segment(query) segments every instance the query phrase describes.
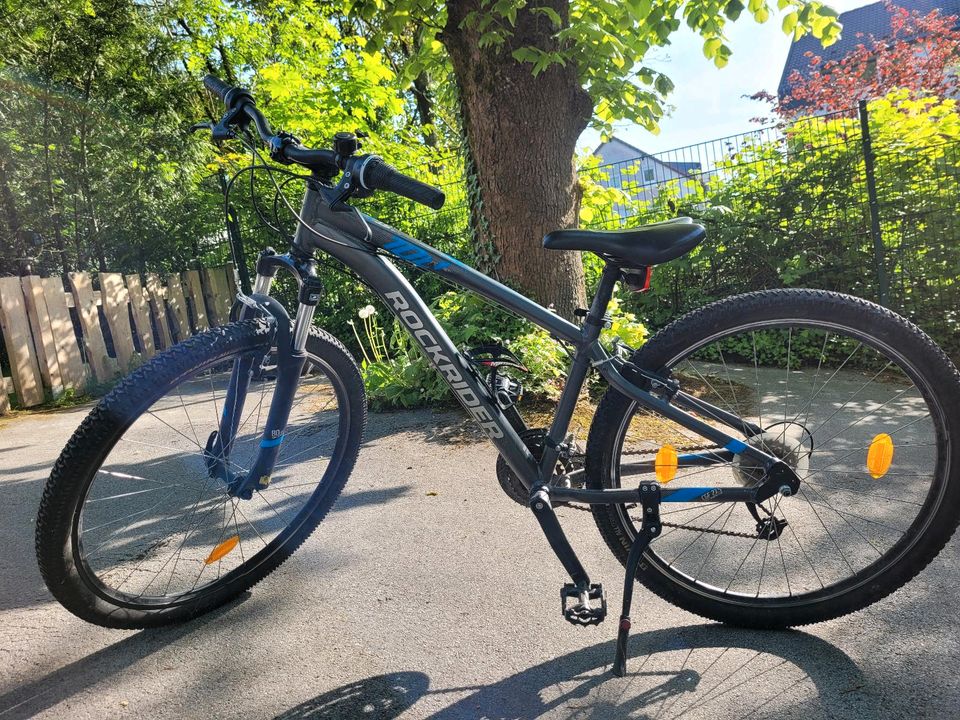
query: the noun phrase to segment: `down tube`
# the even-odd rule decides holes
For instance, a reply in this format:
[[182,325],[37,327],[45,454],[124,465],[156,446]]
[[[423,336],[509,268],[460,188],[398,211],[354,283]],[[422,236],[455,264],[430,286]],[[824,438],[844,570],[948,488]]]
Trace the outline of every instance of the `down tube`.
[[538,465],[491,396],[484,384],[474,373],[465,358],[461,355],[421,298],[406,279],[390,261],[381,256],[360,252],[351,253],[348,263],[375,291],[406,328],[429,361],[442,376],[465,409],[480,425],[512,469],[526,485],[536,483],[539,476]]

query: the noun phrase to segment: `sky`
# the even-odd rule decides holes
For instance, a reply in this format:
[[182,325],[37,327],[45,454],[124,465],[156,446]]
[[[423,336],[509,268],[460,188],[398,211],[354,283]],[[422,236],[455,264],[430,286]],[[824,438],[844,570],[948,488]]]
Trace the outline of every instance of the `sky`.
[[[653,153],[750,131],[755,126],[750,119],[766,113],[766,105],[742,97],[764,89],[775,94],[792,39],[781,30],[781,15],[772,13],[767,23],[757,24],[745,11],[739,21],[728,25],[728,43],[734,54],[725,68],[718,69],[703,56],[701,39],[684,25],[673,37],[672,44],[647,57],[647,65],[667,74],[677,86],[667,102],[674,107],[662,121],[660,135],[654,135],[641,127],[627,123],[616,124],[614,135],[646,152]],[[868,4],[872,0],[827,0],[826,4],[841,12]],[[599,133],[588,129],[581,137],[579,146],[593,150],[599,143]]]

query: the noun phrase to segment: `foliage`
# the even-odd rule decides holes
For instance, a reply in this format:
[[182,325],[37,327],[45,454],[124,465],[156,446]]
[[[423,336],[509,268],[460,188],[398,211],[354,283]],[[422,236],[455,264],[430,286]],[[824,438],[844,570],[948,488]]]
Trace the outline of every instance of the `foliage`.
[[793,71],[789,77],[790,93],[775,109],[784,117],[793,117],[815,108],[821,111],[841,111],[854,107],[857,101],[880,97],[895,89],[907,89],[917,93],[946,97],[954,96],[960,87],[955,69],[960,51],[960,27],[955,16],[943,16],[939,10],[933,10],[925,15],[888,3],[886,7],[890,15],[890,35],[885,37],[867,37],[844,57],[824,62],[822,57],[811,52],[806,53],[809,63],[808,72]]
[[[198,78],[207,71],[250,86],[276,125],[299,134],[309,143],[325,145],[336,130],[366,131],[368,147],[398,164],[439,168],[438,156],[450,159],[457,132],[450,113],[432,112],[429,126],[421,122],[421,106],[430,100],[429,88],[416,97],[398,49],[366,52],[364,30],[336,4],[306,1],[292,6],[273,1],[251,4],[234,0],[174,0],[151,4],[120,0],[72,0],[8,7],[0,16],[0,201],[0,272],[55,272],[108,268],[125,272],[181,270],[188,265],[225,260],[220,170],[231,173],[248,161],[233,143],[218,150],[204,137],[185,132],[194,121],[217,118],[223,109],[201,89]],[[246,175],[233,194],[243,229],[255,249],[271,237],[257,231],[258,220],[243,193]],[[273,189],[263,178],[253,185],[269,202]]]
[[[517,317],[498,310],[473,293],[450,291],[439,296],[431,305],[431,309],[456,346],[463,349],[490,343],[500,343],[518,356],[530,372],[520,378],[528,395],[550,399],[558,398],[570,359],[564,348],[545,331]],[[409,407],[451,400],[447,386],[396,321],[392,323],[391,339],[387,341],[371,307],[360,310],[365,340],[357,339],[363,349],[363,371],[368,396],[374,408]],[[603,331],[601,340],[609,345],[615,336],[632,347],[640,347],[647,335],[646,329],[632,313],[624,312],[616,300],[610,305],[611,327]]]
[[[880,290],[865,182],[865,163],[859,118],[840,114],[795,119],[771,140],[750,134],[738,140],[709,171],[697,177],[660,186],[656,198],[644,200],[625,194],[597,222],[638,224],[686,214],[700,219],[708,227],[708,240],[689,254],[655,270],[650,292],[623,299],[625,305],[659,328],[682,313],[721,297],[765,287],[821,287],[879,300]],[[868,104],[869,128],[873,147],[881,239],[881,265],[890,279],[888,304],[916,320],[954,355],[960,348],[956,308],[960,303],[960,247],[956,242],[960,204],[960,117],[956,100],[922,97],[902,88]],[[605,179],[596,175],[587,180],[598,183]]]
[[[629,120],[655,130],[673,84],[668,76],[645,62],[652,49],[666,46],[683,23],[703,37],[703,55],[718,67],[726,65],[732,53],[725,34],[726,26],[746,13],[759,23],[767,22],[774,7],[765,0],[685,0],[608,2],[604,0],[572,0],[558,3],[539,0],[481,0],[459,28],[447,27],[447,4],[438,0],[353,0],[350,11],[376,27],[367,47],[376,48],[398,34],[412,33],[418,38],[417,51],[412,60],[412,67],[429,69],[436,76],[449,71],[449,62],[443,50],[444,35],[469,29],[480,33],[479,48],[485,52],[496,52],[508,46],[520,12],[534,12],[553,31],[546,34],[547,42],[522,45],[510,51],[515,61],[528,65],[532,74],[539,75],[554,65],[575,65],[582,85],[589,91],[595,110],[594,124],[608,131],[615,120]],[[786,12],[782,29],[797,38],[809,32],[828,45],[837,39],[841,30],[835,11],[815,0],[776,0],[776,9]]]
[[197,142],[184,137],[183,129],[198,109],[184,75],[168,70],[178,62],[175,43],[163,33],[154,11],[131,3],[90,2],[24,4],[4,13],[0,33],[0,58],[5,69],[0,75],[0,196],[0,272],[103,266],[108,259],[125,269],[135,270],[196,253],[202,240],[217,233],[216,216],[205,217],[193,196],[203,155]]
[[[198,119],[216,120],[223,108],[199,88],[199,77],[208,71],[251,88],[274,125],[299,134],[307,144],[324,145],[335,130],[363,130],[366,148],[448,190],[448,209],[426,216],[401,199],[380,194],[364,201],[364,209],[469,262],[486,256],[470,243],[470,225],[482,221],[482,203],[468,207],[457,92],[443,44],[446,4],[435,0],[352,0],[346,3],[219,0],[169,0],[159,3],[95,0],[10,5],[6,0],[0,30],[0,272],[56,274],[69,270],[170,271],[226,259],[222,193],[227,177],[249,161],[235,144],[218,148],[185,130]],[[723,30],[745,11],[763,23],[773,7],[764,0],[632,1],[628,2],[485,0],[464,24],[481,31],[486,51],[500,53],[520,11],[539,16],[550,46],[533,43],[510,52],[536,76],[556,65],[574,65],[595,109],[594,123],[601,128],[622,117],[654,128],[673,83],[644,60],[653,48],[665,46],[683,21],[704,38],[704,54],[720,66],[730,57]],[[534,367],[533,391],[553,394],[566,356],[550,339],[516,320],[498,318],[463,295],[446,295],[435,276],[414,279],[461,345],[499,338]],[[400,331],[392,325],[381,329],[377,357],[369,357],[368,385],[418,391],[387,399],[400,406],[439,396],[444,391]],[[274,198],[274,182],[261,174],[241,176],[231,199],[248,249],[284,244],[295,227]],[[360,282],[338,268],[322,267],[327,293],[318,321],[350,342],[348,319],[373,299]],[[829,43],[839,32],[834,13],[815,0],[777,0],[777,8],[788,11],[787,30],[797,35],[810,31]],[[600,214],[612,194],[588,187],[582,213]],[[627,343],[638,344],[645,335],[632,316],[614,318]],[[283,184],[283,196],[297,208],[300,184]],[[289,283],[277,282],[279,295],[292,299]],[[589,259],[587,272],[596,275],[596,259]],[[274,227],[263,230],[261,214]]]

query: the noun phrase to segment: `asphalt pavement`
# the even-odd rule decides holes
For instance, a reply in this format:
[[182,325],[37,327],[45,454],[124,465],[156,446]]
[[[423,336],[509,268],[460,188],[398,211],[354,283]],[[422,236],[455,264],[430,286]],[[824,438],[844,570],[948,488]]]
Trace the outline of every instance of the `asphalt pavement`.
[[[79,621],[56,604],[43,586],[33,555],[34,519],[44,479],[59,451],[88,408],[0,420],[0,720],[25,717],[76,718],[649,718],[960,718],[960,642],[957,586],[960,548],[956,538],[919,577],[888,599],[854,615],[790,632],[743,631],[706,622],[637,588],[627,678],[612,677],[614,619],[594,628],[573,628],[560,618],[559,589],[565,578],[530,513],[504,496],[494,477],[495,451],[485,441],[463,441],[460,416],[426,411],[373,415],[358,466],[335,509],[295,556],[238,602],[178,627],[137,632],[102,629]],[[619,603],[622,570],[601,540],[588,514],[561,508],[560,517],[590,573],[606,585],[613,608]]]

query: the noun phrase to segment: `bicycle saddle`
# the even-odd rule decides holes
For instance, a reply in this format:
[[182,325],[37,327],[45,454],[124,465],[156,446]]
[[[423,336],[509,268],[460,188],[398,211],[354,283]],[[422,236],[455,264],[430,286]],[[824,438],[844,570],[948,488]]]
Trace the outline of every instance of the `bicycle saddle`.
[[545,249],[590,251],[608,258],[625,267],[647,267],[667,262],[689,252],[705,238],[706,232],[703,226],[694,222],[688,216],[625,230],[605,231],[578,229],[557,230],[547,234],[542,242]]

